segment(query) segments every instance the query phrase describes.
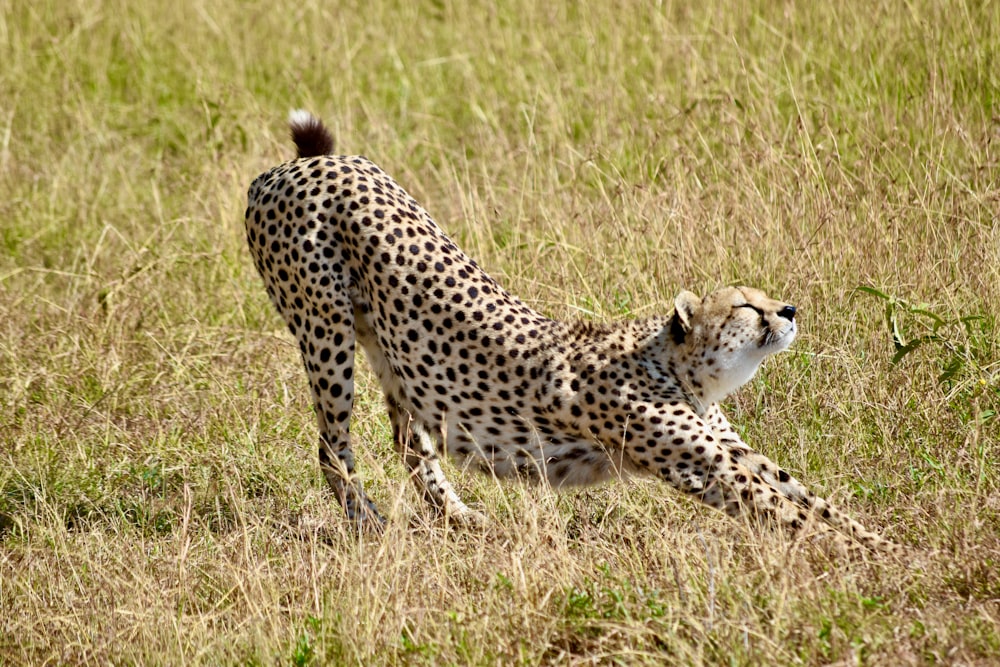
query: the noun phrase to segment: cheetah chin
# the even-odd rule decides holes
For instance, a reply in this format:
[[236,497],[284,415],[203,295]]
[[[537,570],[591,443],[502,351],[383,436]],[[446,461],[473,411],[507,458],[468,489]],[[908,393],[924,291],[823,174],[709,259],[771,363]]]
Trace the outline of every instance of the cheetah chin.
[[333,139],[321,121],[305,111],[293,111],[289,122],[299,157],[267,171],[252,182],[245,216],[249,249],[271,299],[297,341],[311,388],[320,431],[319,466],[350,519],[377,529],[383,520],[355,477],[350,422],[355,395],[355,352],[362,347],[382,386],[395,444],[425,497],[454,521],[479,522],[484,517],[465,506],[442,471],[439,456],[445,452],[491,474],[545,480],[553,486],[593,483],[630,473],[654,475],[682,492],[731,515],[747,514],[796,534],[819,533],[845,549],[899,550],[815,495],[783,469],[745,444],[723,415],[718,403],[749,380],[767,356],[789,347],[796,334],[796,308],[749,287],[726,287],[703,297],[681,290],[671,313],[643,320],[601,324],[553,321],[510,294],[453,243],[428,213],[386,173],[365,157],[333,155]]

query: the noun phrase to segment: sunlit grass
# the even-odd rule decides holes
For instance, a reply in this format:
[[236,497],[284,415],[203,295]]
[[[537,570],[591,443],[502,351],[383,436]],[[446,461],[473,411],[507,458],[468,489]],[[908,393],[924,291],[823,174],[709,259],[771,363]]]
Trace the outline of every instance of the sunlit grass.
[[[0,663],[291,664],[832,664],[987,664],[1000,659],[1000,387],[996,305],[1000,302],[999,7],[989,3],[681,3],[223,2],[0,2],[0,544]],[[651,479],[558,494],[450,471],[463,496],[494,519],[483,533],[450,532],[420,503],[392,449],[376,381],[362,370],[354,426],[365,485],[392,518],[384,538],[354,538],[318,472],[311,405],[296,348],[274,313],[246,251],[242,219],[247,185],[256,174],[292,155],[283,119],[293,106],[322,115],[343,152],[366,154],[396,176],[458,242],[509,289],[550,316],[607,320],[663,313],[680,287],[703,291],[734,281],[761,287],[799,306],[803,336],[728,404],[729,413],[747,440],[862,521],[924,554],[915,563],[826,561],[808,549],[695,506]]]

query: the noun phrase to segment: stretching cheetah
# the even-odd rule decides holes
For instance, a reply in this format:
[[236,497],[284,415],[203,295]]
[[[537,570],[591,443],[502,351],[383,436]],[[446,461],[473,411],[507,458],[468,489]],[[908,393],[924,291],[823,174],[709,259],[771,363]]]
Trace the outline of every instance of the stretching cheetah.
[[319,458],[324,475],[351,520],[378,528],[381,516],[355,479],[349,425],[353,406],[356,343],[363,348],[382,386],[397,448],[427,500],[453,519],[478,522],[483,518],[464,504],[444,475],[438,457],[442,450],[461,460],[470,459],[494,475],[544,478],[554,486],[590,484],[628,473],[649,473],[707,504],[734,516],[744,512],[799,534],[810,515],[841,545],[861,544],[873,550],[895,551],[898,547],[844,515],[740,439],[717,404],[750,379],[766,356],[788,348],[796,335],[795,308],[748,287],[727,287],[701,298],[686,290],[677,294],[672,315],[604,325],[561,322],[546,318],[507,292],[448,238],[427,212],[389,176],[365,157],[334,156],[332,137],[319,119],[303,111],[294,111],[289,121],[299,157],[262,174],[250,185],[246,224],[249,247],[270,297],[297,340],[311,386],[320,431]]

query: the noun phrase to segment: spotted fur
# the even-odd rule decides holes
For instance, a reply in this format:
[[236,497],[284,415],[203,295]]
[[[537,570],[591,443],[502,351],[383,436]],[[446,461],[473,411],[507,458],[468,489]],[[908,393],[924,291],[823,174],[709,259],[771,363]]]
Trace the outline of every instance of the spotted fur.
[[724,288],[703,298],[682,290],[671,315],[605,325],[561,322],[547,318],[508,293],[448,238],[426,211],[389,176],[365,157],[328,155],[334,143],[320,120],[300,110],[292,115],[290,128],[300,156],[259,176],[250,187],[245,223],[250,250],[270,297],[297,340],[311,387],[320,429],[319,460],[327,480],[352,520],[375,526],[383,521],[355,478],[350,422],[355,393],[355,353],[363,348],[384,392],[395,444],[427,499],[454,520],[481,521],[481,515],[464,505],[441,470],[439,451],[498,475],[545,479],[553,486],[591,484],[629,473],[653,474],[683,492],[733,516],[746,513],[799,534],[808,523],[844,543],[891,551],[897,547],[836,510],[767,458],[749,448],[729,424],[717,403],[750,379],[766,356],[787,348],[796,335],[795,308],[748,287]]

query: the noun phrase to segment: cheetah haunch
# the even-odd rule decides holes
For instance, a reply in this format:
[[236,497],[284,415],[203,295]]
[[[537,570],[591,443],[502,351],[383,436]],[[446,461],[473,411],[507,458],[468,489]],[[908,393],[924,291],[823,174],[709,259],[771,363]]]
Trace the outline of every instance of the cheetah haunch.
[[426,498],[453,519],[479,521],[481,517],[462,502],[439,466],[439,448],[498,475],[543,478],[554,486],[594,483],[626,473],[650,473],[705,503],[735,516],[744,512],[799,534],[809,519],[839,543],[893,551],[897,547],[841,513],[739,438],[717,403],[749,380],[766,357],[787,348],[796,335],[795,308],[747,287],[721,289],[703,298],[682,290],[672,315],[606,325],[558,322],[544,317],[507,292],[447,237],[427,212],[389,176],[364,157],[333,156],[333,140],[320,120],[297,110],[289,121],[299,157],[259,176],[250,187],[246,223],[249,247],[272,300],[298,342],[312,390],[320,430],[319,459],[324,475],[352,521],[381,526],[382,519],[355,479],[349,425],[354,398],[354,356],[360,343],[382,385],[397,447]]

